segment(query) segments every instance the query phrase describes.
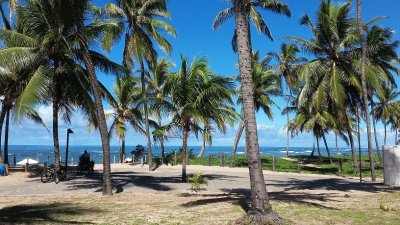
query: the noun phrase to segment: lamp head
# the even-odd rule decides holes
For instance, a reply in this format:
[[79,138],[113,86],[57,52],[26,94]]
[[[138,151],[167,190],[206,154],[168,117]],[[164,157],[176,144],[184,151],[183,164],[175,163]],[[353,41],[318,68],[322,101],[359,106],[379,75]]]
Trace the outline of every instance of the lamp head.
[[69,134],[75,133],[69,128],[67,130],[68,135]]

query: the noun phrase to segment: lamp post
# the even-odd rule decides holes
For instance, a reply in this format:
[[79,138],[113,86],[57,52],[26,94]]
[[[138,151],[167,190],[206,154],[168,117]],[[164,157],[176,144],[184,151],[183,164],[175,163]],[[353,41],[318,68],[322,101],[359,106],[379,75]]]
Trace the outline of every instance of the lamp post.
[[65,167],[65,172],[67,172],[68,158],[69,141],[69,134],[75,133],[69,128],[67,130],[67,137],[66,148],[66,152]]

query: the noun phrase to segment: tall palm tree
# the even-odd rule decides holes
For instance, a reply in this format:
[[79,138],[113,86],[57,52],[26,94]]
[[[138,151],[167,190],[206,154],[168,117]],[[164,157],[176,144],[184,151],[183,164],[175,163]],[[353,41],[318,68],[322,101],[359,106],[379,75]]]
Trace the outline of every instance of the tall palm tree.
[[[145,130],[147,142],[149,165],[149,170],[153,170],[152,159],[151,141],[150,134],[148,108],[146,88],[147,87],[145,63],[146,60],[149,68],[152,63],[156,63],[157,55],[154,45],[156,44],[169,55],[173,47],[163,35],[163,31],[175,37],[176,33],[174,29],[166,20],[171,18],[167,8],[167,0],[118,0],[115,5],[110,3],[106,5],[106,9],[110,14],[120,18],[126,25],[125,42],[123,58],[123,63],[127,68],[131,70],[133,66],[133,61],[137,62],[141,71],[142,97],[144,100],[143,105],[145,117]],[[111,36],[119,36],[118,34],[114,34]]]
[[63,9],[72,14],[70,18],[74,18],[73,20],[76,27],[76,34],[80,49],[79,49],[88,74],[88,78],[94,97],[96,117],[98,124],[101,138],[102,142],[103,154],[103,195],[110,196],[112,195],[111,173],[110,160],[110,147],[107,127],[105,115],[102,101],[101,97],[100,86],[97,81],[94,61],[89,49],[89,42],[87,38],[89,33],[85,27],[85,18],[87,14],[90,7],[89,5],[89,1],[85,0],[68,0],[67,8]]
[[[307,14],[301,18],[300,23],[309,27],[313,35],[311,41],[296,37],[289,37],[293,40],[300,44],[303,50],[307,53],[313,54],[316,58],[304,64],[300,72],[299,78],[304,85],[299,93],[298,107],[302,107],[311,104],[318,108],[323,107],[321,103],[326,102],[339,118],[343,121],[350,121],[347,106],[355,99],[359,97],[358,92],[361,88],[358,77],[353,71],[353,58],[352,52],[357,43],[355,30],[350,17],[351,4],[348,2],[336,5],[330,0],[326,1],[320,1],[320,8],[318,9],[315,23],[311,22],[310,18]],[[356,159],[352,129],[348,122],[346,128],[352,151],[352,157],[353,165],[356,166]]]
[[171,127],[181,128],[183,141],[182,148],[183,163],[182,164],[182,180],[186,182],[187,148],[187,143],[189,132],[193,132],[197,136],[201,129],[200,123],[206,118],[211,122],[218,124],[222,123],[219,120],[224,117],[217,114],[222,112],[222,110],[215,111],[217,105],[224,105],[225,102],[231,103],[231,90],[234,86],[234,83],[225,78],[217,76],[210,71],[206,59],[204,58],[193,60],[189,65],[185,58],[182,58],[180,69],[177,73],[171,75],[166,86],[166,90],[169,94],[173,106],[170,117],[172,118]]
[[143,119],[140,111],[137,106],[140,98],[140,94],[136,90],[135,82],[134,78],[130,76],[124,77],[117,77],[116,82],[114,88],[115,98],[109,98],[108,101],[112,108],[113,108],[114,112],[105,115],[108,118],[113,118],[110,128],[109,133],[109,137],[111,137],[114,131],[121,141],[120,162],[124,162],[125,148],[125,140],[127,129],[127,123],[133,127],[137,131],[144,133],[144,131],[141,125]]
[[268,27],[256,8],[259,8],[286,15],[290,15],[289,7],[285,4],[275,0],[262,1],[258,0],[253,1],[247,0],[228,0],[234,6],[220,12],[214,22],[214,28],[216,28],[228,18],[234,16],[235,20],[235,29],[233,46],[237,48],[241,83],[241,97],[243,101],[243,118],[245,125],[247,154],[249,161],[249,169],[251,189],[251,207],[248,213],[249,218],[256,222],[261,223],[268,221],[276,221],[280,220],[279,216],[272,210],[267,193],[262,170],[260,157],[256,121],[255,117],[254,94],[254,85],[252,81],[252,53],[250,33],[250,21],[254,21],[254,24],[258,30],[271,38],[272,36]]
[[[294,89],[294,86],[298,78],[298,74],[299,64],[306,61],[306,59],[302,57],[298,57],[296,56],[300,51],[296,45],[292,44],[285,44],[281,44],[280,53],[267,53],[271,56],[277,61],[277,69],[276,67],[277,74],[281,75],[284,81],[286,88],[286,92],[284,95],[287,103],[286,107],[290,106],[289,105],[290,97],[290,89]],[[286,153],[287,158],[289,151],[289,130],[287,130]],[[289,113],[287,113],[287,123],[289,123]],[[283,90],[283,85],[282,88]]]
[[364,36],[364,31],[365,33],[364,26],[362,20],[362,0],[357,0],[357,22],[359,33],[359,37],[362,49],[361,64],[361,74],[360,72],[361,78],[362,89],[363,105],[366,116],[365,119],[367,126],[368,149],[371,173],[371,176],[373,183],[376,179],[375,168],[372,149],[372,138],[371,133],[370,114],[370,110],[368,104],[368,95],[366,77],[365,73],[365,69],[367,57],[367,43]]
[[[277,96],[281,94],[280,87],[279,76],[272,70],[270,65],[268,64],[271,59],[269,55],[262,60],[261,61],[259,52],[253,52],[252,59],[252,79],[254,86],[254,97],[255,109],[257,113],[261,109],[266,114],[269,119],[273,119],[272,106],[274,105],[279,108],[275,102],[272,99],[273,96]],[[239,125],[232,150],[231,157],[231,165],[232,167],[235,158],[237,146],[244,128],[244,124],[243,119]],[[241,104],[243,99],[239,98],[237,103]],[[240,87],[238,91],[240,93]]]
[[165,160],[165,149],[164,142],[166,139],[165,133],[162,128],[164,127],[162,123],[162,117],[166,115],[172,107],[170,101],[168,94],[165,90],[165,87],[167,83],[168,77],[171,74],[170,69],[174,64],[166,59],[161,57],[157,62],[150,65],[149,73],[147,73],[147,79],[148,83],[147,88],[148,103],[150,110],[150,114],[154,116],[157,120],[157,126],[159,130],[153,132],[153,139],[160,143],[161,149],[161,158],[163,163]]

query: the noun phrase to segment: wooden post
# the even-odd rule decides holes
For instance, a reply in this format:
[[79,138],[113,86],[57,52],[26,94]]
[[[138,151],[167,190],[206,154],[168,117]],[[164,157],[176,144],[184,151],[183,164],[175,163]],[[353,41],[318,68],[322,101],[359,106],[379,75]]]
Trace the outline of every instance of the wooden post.
[[174,151],[174,166],[178,165],[177,164],[177,153],[178,152]]
[[299,162],[297,165],[297,172],[300,173],[301,173],[301,167]]
[[30,164],[26,163],[25,166],[24,170],[25,168],[25,173],[29,172],[28,171],[28,165]]
[[223,167],[224,165],[224,157],[223,153],[221,153],[220,158],[220,167]]
[[338,164],[338,176],[342,176],[342,159],[339,159]]
[[15,167],[16,165],[16,154],[13,154],[13,163]]
[[208,158],[208,166],[211,166],[212,155],[209,155]]
[[275,157],[273,154],[272,159],[272,169],[274,173],[276,171],[275,162]]

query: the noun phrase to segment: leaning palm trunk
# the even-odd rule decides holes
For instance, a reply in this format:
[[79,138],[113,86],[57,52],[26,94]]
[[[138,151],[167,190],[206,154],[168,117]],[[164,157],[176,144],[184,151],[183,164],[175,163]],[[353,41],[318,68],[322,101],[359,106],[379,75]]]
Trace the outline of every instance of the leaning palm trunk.
[[100,91],[100,89],[95,71],[91,56],[90,55],[88,47],[88,42],[84,33],[84,24],[83,13],[78,0],[74,0],[75,13],[77,20],[77,25],[79,42],[83,58],[83,60],[89,76],[88,76],[91,87],[94,97],[96,112],[96,117],[98,122],[99,130],[101,137],[103,152],[103,190],[102,194],[108,196],[112,195],[111,173],[110,158],[110,148],[106,120],[103,107]]
[[4,106],[3,104],[2,110],[0,116],[0,164],[3,164],[3,159],[1,145],[2,127],[3,128],[4,119],[6,115],[6,109],[5,111]]
[[187,181],[186,171],[187,159],[187,142],[189,130],[189,121],[185,120],[183,126],[183,136],[182,153],[182,181],[185,182]]
[[239,142],[242,135],[242,133],[244,129],[244,124],[242,121],[239,125],[237,133],[235,137],[235,138],[231,154],[231,158],[230,167],[233,167],[234,165],[235,158],[237,150],[237,147]]
[[376,126],[375,112],[374,107],[374,103],[372,99],[371,101],[371,109],[373,125],[374,133],[375,142],[377,153],[379,160],[380,164],[383,165],[383,160],[381,156],[379,144],[377,135]]
[[362,13],[361,0],[357,0],[357,21],[359,32],[359,36],[362,47],[361,68],[361,81],[362,85],[363,105],[366,116],[365,120],[366,120],[367,127],[368,149],[368,153],[369,157],[371,174],[371,178],[373,182],[376,181],[375,166],[372,149],[371,127],[370,120],[370,113],[368,104],[367,87],[365,73],[365,68],[367,53],[367,45],[366,41],[364,37],[364,27],[362,21]]
[[[162,164],[164,164],[165,160],[165,152],[164,141],[164,137],[161,137],[159,141],[160,141],[161,152],[161,156]],[[158,126],[161,127],[161,116],[159,113],[158,118]]]
[[145,117],[145,128],[147,144],[148,156],[149,171],[153,171],[152,155],[151,142],[149,127],[148,109],[146,96],[147,98],[146,89],[145,74],[145,70],[143,62],[141,62],[141,77],[142,93],[142,97],[144,102],[143,106]]
[[320,150],[319,140],[318,136],[316,139],[318,154],[320,163],[321,161],[322,163],[322,158]]
[[205,138],[206,134],[204,132],[203,134],[202,147],[198,155],[196,156],[199,157],[203,157],[205,151],[206,143],[206,136]]
[[316,138],[314,134],[313,146],[312,151],[310,155],[310,157],[314,157],[315,147],[316,142]]
[[246,133],[246,137],[247,155],[249,163],[250,184],[251,190],[251,205],[248,213],[248,217],[257,224],[261,224],[271,220],[280,224],[281,219],[272,209],[266,189],[260,157],[255,113],[254,102],[254,89],[251,72],[252,70],[251,59],[251,50],[249,32],[248,18],[246,14],[246,7],[243,0],[234,0],[235,25],[237,38],[237,43],[239,66],[241,82],[241,95],[243,103],[243,116]]
[[322,136],[323,138],[323,140],[325,145],[329,160],[331,164],[333,163],[332,160],[330,153],[329,147],[328,147],[326,139],[324,132]]

